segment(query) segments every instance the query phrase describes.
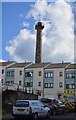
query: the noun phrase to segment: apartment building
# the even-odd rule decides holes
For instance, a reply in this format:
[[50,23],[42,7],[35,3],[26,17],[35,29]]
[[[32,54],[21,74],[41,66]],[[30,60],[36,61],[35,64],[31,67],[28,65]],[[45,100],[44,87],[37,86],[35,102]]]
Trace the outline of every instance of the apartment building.
[[75,94],[76,97],[76,64],[71,64],[66,68],[65,73],[65,83],[64,87],[66,87],[63,89],[69,90],[73,90]]
[[[22,63],[17,63],[15,62],[11,64],[8,63],[10,62],[6,62],[6,65],[3,61],[2,66],[2,74],[3,74],[2,78],[1,77],[2,89],[4,90],[8,89],[9,90],[19,90],[17,89],[23,90],[23,86],[24,72],[24,68],[32,64],[31,62],[27,62],[26,64],[26,62]],[[4,70],[5,71],[4,74],[3,73]]]
[[10,90],[10,89],[14,90],[18,90],[30,93],[38,94],[40,99],[41,96],[42,97],[57,97],[66,89],[75,91],[76,79],[76,64],[66,63],[37,63],[27,62],[21,63],[11,62],[13,63],[8,62],[0,64],[1,71],[0,74],[1,80],[2,90],[6,90],[6,89]]
[[[49,63],[36,63],[36,64],[33,64],[26,68],[25,70],[25,80],[24,81],[25,81],[25,84],[31,84],[32,81],[32,85],[31,88],[32,89],[34,94],[38,94],[40,97],[42,96],[43,97],[44,96],[44,68],[47,67],[49,65]],[[29,86],[28,85],[26,85],[26,89],[29,89]],[[27,74],[28,74],[28,77]],[[29,74],[28,73],[29,73]],[[30,81],[31,81],[31,82]]]
[[8,67],[16,63],[13,61],[10,62],[10,61],[7,62],[0,62],[0,79],[2,86],[5,82],[6,77],[6,73],[7,67]]
[[65,75],[65,66],[66,68],[69,63],[56,63],[54,64],[50,64],[44,71],[44,87],[45,89],[44,90],[45,96],[51,97],[50,96],[54,97],[59,96],[64,89],[65,81],[64,82],[65,78],[64,79]]

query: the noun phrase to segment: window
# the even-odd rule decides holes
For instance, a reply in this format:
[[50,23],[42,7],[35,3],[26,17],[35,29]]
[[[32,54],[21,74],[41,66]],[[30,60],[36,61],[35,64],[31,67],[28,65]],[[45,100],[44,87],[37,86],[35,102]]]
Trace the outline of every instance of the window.
[[62,82],[59,82],[59,86],[61,89],[62,85]]
[[53,72],[47,72],[49,73],[45,73],[45,78],[53,78]]
[[22,75],[22,71],[20,71],[20,75]]
[[19,85],[23,84],[22,83],[22,81],[19,81]]
[[48,76],[47,72],[46,74],[45,72],[45,78],[49,77]]
[[51,76],[49,72],[48,75],[49,79]]
[[41,76],[41,71],[39,71],[39,76]]
[[4,74],[4,70],[2,70],[2,74]]
[[27,87],[32,87],[33,86],[32,82],[27,82]]
[[48,88],[48,83],[45,83],[44,86],[46,88]]
[[10,81],[6,81],[6,85],[10,85]]
[[51,71],[50,75],[52,79],[53,77],[53,73]]
[[33,73],[31,72],[26,72],[25,75],[25,77],[32,77],[33,75]]
[[29,72],[26,72],[25,75],[25,77],[29,77]]
[[66,84],[66,89],[69,89],[69,84]]
[[14,76],[14,71],[8,71],[7,74],[7,76]]
[[12,81],[8,81],[10,86],[14,86],[13,85],[14,82]]
[[38,86],[41,86],[41,82],[38,82]]
[[4,81],[2,78],[1,81],[2,85]]
[[27,87],[27,82],[24,82],[24,86]]
[[14,76],[14,71],[11,71],[11,76]]
[[74,89],[75,88],[75,84],[70,84],[69,87],[69,89]]
[[50,83],[48,83],[48,88],[50,88]]
[[53,88],[53,83],[50,83],[50,87]]
[[33,82],[30,82],[30,87],[33,87]]
[[72,73],[72,76],[70,77],[75,78],[75,73]]
[[66,84],[66,89],[69,89],[69,84]]
[[16,101],[15,106],[18,107],[29,107],[29,102],[27,101],[22,101],[18,100],[20,101]]
[[69,89],[72,89],[72,86],[73,85],[69,84]]
[[27,85],[27,87],[30,87],[30,82],[28,82]]
[[32,87],[33,85],[33,83],[31,82],[25,82],[24,85],[26,87]]
[[62,77],[63,75],[63,73],[61,72],[59,72],[59,76]]
[[10,85],[13,85],[13,81],[10,81]]
[[7,72],[7,76],[10,76],[10,72]]
[[72,84],[72,89],[75,89],[75,84]]
[[73,74],[69,73],[69,78],[72,78],[72,75]]
[[13,86],[13,81],[7,81],[6,84],[10,86]]
[[66,73],[66,78],[75,78],[75,73]]
[[66,78],[69,78],[69,73],[66,73]]
[[75,84],[66,84],[66,89],[75,89]]
[[46,88],[53,88],[53,83],[45,83],[44,86]]

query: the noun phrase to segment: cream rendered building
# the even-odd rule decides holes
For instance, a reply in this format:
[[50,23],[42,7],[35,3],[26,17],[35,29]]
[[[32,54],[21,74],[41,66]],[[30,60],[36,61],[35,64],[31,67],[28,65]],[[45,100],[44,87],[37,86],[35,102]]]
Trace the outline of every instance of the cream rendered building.
[[[71,89],[75,91],[76,75],[76,71],[74,70],[74,66],[70,63],[39,63],[25,62],[23,63],[9,62],[4,63],[0,64],[0,74],[1,84],[2,90],[6,90],[6,89],[10,90],[14,90],[17,91],[17,90],[30,93],[38,94],[39,98],[44,97],[58,97],[60,96],[62,91],[66,89]],[[67,88],[68,81],[70,81],[71,86],[73,86],[73,88]],[[69,78],[69,76],[67,80],[67,76],[65,75],[68,75],[74,78]],[[72,75],[74,76],[71,76]]]

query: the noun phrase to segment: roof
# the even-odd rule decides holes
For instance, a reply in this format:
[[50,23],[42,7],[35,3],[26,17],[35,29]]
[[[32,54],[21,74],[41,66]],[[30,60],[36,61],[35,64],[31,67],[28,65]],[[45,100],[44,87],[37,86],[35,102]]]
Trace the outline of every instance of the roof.
[[0,62],[0,66],[6,66],[10,64],[14,63],[14,61],[9,61],[7,62]]
[[55,64],[50,64],[50,65],[46,67],[46,69],[59,68],[64,68],[70,63],[53,63]]
[[76,64],[71,64],[65,69],[76,69]]
[[17,63],[14,61],[8,61],[6,62],[0,62],[0,66],[5,66],[11,68],[17,68],[21,67],[34,68],[44,68],[48,69],[59,68],[72,69],[76,69],[76,63],[74,64],[69,63],[71,62],[65,63],[52,63],[48,62],[44,63],[35,63],[29,62]]
[[43,68],[47,66],[48,65],[50,64],[48,63],[36,63],[34,64],[33,64],[27,67],[28,68]]
[[25,67],[31,64],[33,62],[26,62],[22,63],[16,63],[10,66],[9,68],[14,68]]

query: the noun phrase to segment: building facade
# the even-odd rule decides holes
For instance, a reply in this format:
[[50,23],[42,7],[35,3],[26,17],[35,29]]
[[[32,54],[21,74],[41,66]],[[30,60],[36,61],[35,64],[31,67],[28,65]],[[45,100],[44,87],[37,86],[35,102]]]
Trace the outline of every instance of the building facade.
[[38,94],[39,98],[44,97],[59,97],[61,95],[62,91],[67,90],[73,90],[76,95],[76,64],[66,63],[38,63],[26,62],[22,63],[10,62],[2,62],[4,63],[0,63],[0,78],[2,90],[6,90],[6,89],[10,90],[14,90],[25,91],[23,92]]
[[74,91],[75,96],[76,98],[76,64],[71,64],[66,68],[65,73],[65,88],[66,90],[70,90]]

